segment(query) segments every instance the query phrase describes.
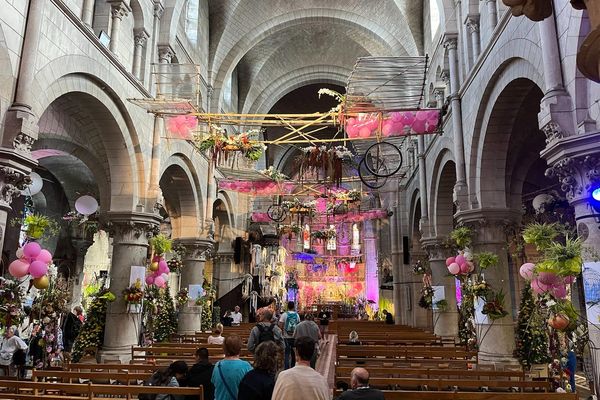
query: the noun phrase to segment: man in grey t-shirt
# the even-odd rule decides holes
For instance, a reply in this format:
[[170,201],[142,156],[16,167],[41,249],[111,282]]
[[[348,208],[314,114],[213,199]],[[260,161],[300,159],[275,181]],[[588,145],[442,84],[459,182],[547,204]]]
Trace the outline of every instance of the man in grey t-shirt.
[[311,312],[305,315],[305,320],[299,323],[296,327],[294,334],[294,338],[305,337],[309,337],[315,341],[315,350],[313,355],[310,361],[310,366],[314,369],[316,365],[316,361],[319,353],[319,348],[318,343],[321,338],[321,334],[318,325],[314,321],[314,316]]

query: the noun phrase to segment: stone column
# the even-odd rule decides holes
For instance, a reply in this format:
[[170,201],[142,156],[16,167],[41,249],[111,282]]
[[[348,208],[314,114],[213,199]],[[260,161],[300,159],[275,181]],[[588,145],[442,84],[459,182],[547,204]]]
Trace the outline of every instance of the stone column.
[[546,90],[542,99],[538,116],[539,127],[545,132],[549,140],[553,140],[565,136],[569,136],[576,133],[576,127],[573,110],[573,103],[570,94],[565,90],[562,73],[561,58],[557,36],[557,31],[554,17],[548,17],[538,24],[541,44],[544,78]]
[[122,291],[129,286],[131,266],[146,266],[148,256],[148,239],[158,232],[160,217],[155,214],[135,212],[109,212],[107,216],[108,220],[108,231],[113,238],[113,250],[112,265],[110,271],[110,291],[116,296],[116,300],[109,304],[107,311],[104,344],[102,352],[102,359],[106,356],[115,356],[124,361],[130,360],[131,346],[138,344],[141,332],[141,314],[128,313],[127,305],[122,296]]
[[430,268],[432,275],[432,286],[444,286],[444,297],[449,307],[444,311],[433,309],[433,316],[434,332],[436,335],[450,337],[458,337],[458,324],[459,318],[456,300],[456,288],[454,276],[449,275],[445,262],[448,257],[452,256],[452,251],[443,245],[443,240],[433,237],[428,237],[421,240],[422,245],[425,249],[428,255]]
[[494,30],[496,26],[498,21],[497,16],[497,5],[496,0],[484,0],[487,6],[489,30]]
[[[391,248],[392,276],[393,280],[392,285],[392,295],[394,307],[394,313],[393,313],[396,324],[401,324],[402,322],[400,310],[401,310],[401,294],[400,290],[401,280],[401,257],[399,247],[399,237],[400,233],[398,223],[398,206],[394,205],[392,209],[393,214],[390,218],[390,232]],[[398,197],[397,188],[396,190],[396,197]]]
[[[592,191],[600,186],[600,131],[586,134],[580,134],[564,139],[553,138],[540,155],[547,160],[549,167],[546,172],[547,176],[557,178],[561,184],[561,188],[566,194],[567,199],[574,208],[578,235],[583,242],[584,250],[582,256],[584,263],[583,286],[593,285],[595,272],[584,264],[597,262],[596,254],[600,254],[600,209],[590,203]],[[590,351],[593,361],[593,371],[596,393],[600,393],[600,348],[596,347],[600,341],[600,330],[597,324],[597,316],[600,312],[598,305],[587,305]],[[595,292],[592,290],[585,290],[586,294]],[[596,299],[586,299],[586,301],[596,301]]]
[[[185,247],[185,251],[183,259],[183,268],[181,274],[180,289],[187,288],[191,285],[201,285],[203,282],[203,277],[204,265],[207,255],[211,253],[214,247],[214,241],[208,240],[189,238],[184,239],[178,239],[177,242]],[[186,305],[179,311],[178,318],[178,333],[193,333],[201,329],[201,307]]]
[[112,20],[109,48],[110,51],[116,54],[118,44],[119,40],[119,36],[121,23],[123,18],[128,15],[131,9],[125,2],[121,0],[115,1],[109,1],[111,5],[111,22]]
[[379,282],[377,278],[378,262],[377,239],[376,235],[375,222],[373,221],[365,221],[364,226],[364,243],[365,265],[365,296],[367,300],[371,300],[378,304],[379,302]]
[[[513,354],[515,348],[514,325],[512,310],[511,294],[512,290],[508,267],[508,233],[514,230],[521,217],[520,210],[496,209],[480,209],[461,212],[457,214],[458,222],[471,227],[474,233],[473,252],[490,252],[499,256],[499,264],[484,271],[485,280],[491,284],[493,290],[497,292],[501,290],[505,294],[504,303],[505,310],[509,312],[507,316],[499,320],[476,323],[479,348],[479,363],[516,363]],[[481,315],[478,319],[482,319]]]
[[[154,64],[157,60],[157,43],[160,30],[160,21],[164,12],[164,7],[161,0],[153,0],[153,24],[150,49],[151,51],[149,62]],[[156,97],[156,70],[150,71],[152,68],[149,67],[145,77],[149,77],[148,84],[152,95]],[[149,75],[151,71],[154,75]]]
[[84,276],[84,267],[85,257],[89,248],[94,242],[85,238],[72,238],[72,243],[77,253],[77,255],[74,273],[75,279],[72,290],[72,296],[71,300],[70,309],[78,305],[81,305],[82,287],[83,280]]
[[466,26],[469,32],[471,40],[472,54],[472,64],[474,65],[479,57],[480,51],[480,36],[479,15],[472,15],[467,17]]
[[95,3],[95,0],[83,0],[81,19],[83,23],[87,26],[91,28],[93,23],[93,19]]
[[167,74],[169,71],[166,65],[171,63],[172,59],[175,55],[174,50],[168,45],[158,45],[158,52],[159,64],[160,64],[158,73],[159,72],[157,92],[158,97],[163,97],[167,94],[169,94],[168,79]]
[[464,154],[464,145],[462,121],[461,101],[458,93],[459,89],[459,76],[457,50],[457,39],[456,35],[446,35],[444,42],[444,47],[448,50],[450,83],[450,94],[452,115],[453,133],[454,153],[456,168],[456,183],[454,188],[453,199],[456,204],[458,210],[463,210],[467,209],[467,189]]
[[142,62],[142,56],[147,40],[149,36],[144,28],[134,30],[134,47],[133,60],[132,73],[138,80],[143,81],[142,68],[141,70]]

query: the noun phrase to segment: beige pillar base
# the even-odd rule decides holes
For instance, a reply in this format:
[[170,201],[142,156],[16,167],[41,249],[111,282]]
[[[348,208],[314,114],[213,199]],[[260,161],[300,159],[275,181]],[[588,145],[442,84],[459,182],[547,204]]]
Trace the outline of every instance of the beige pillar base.
[[457,311],[451,310],[442,312],[434,311],[433,317],[434,329],[434,334],[438,336],[447,337],[451,337],[458,338],[458,327],[459,315]]
[[478,360],[479,364],[494,364],[503,363],[501,364],[519,365],[518,359],[514,358],[515,344],[514,333],[515,325],[507,317],[495,321],[491,324],[476,324],[479,343],[479,349]]
[[178,313],[178,334],[193,334],[196,332],[201,330],[201,307],[195,306],[189,306],[185,305]]

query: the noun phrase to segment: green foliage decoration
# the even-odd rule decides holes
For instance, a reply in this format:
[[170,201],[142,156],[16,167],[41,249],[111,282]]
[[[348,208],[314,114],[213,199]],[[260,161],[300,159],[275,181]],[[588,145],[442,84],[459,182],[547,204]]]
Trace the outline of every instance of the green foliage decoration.
[[538,251],[546,250],[554,241],[555,238],[559,235],[558,226],[556,223],[531,223],[526,226],[522,234],[525,243],[535,245]]
[[106,315],[106,311],[109,303],[115,300],[117,297],[106,288],[101,288],[94,294],[89,296],[89,305],[86,311],[87,319],[73,345],[72,358],[73,362],[79,362],[81,358],[85,355],[87,350],[92,349],[94,354],[101,348],[104,341],[104,336]]
[[526,285],[522,292],[522,296],[519,310],[516,337],[516,355],[523,366],[529,366],[536,364],[544,364],[550,361],[550,357],[548,353],[548,334],[545,321],[537,304],[535,303],[533,294],[530,285]]
[[172,247],[172,239],[167,238],[164,234],[160,234],[153,237],[150,241],[150,243],[156,254],[164,254],[171,251]]
[[475,257],[477,264],[481,270],[484,270],[490,267],[492,267],[498,265],[499,261],[499,256],[490,252],[482,252],[480,253],[475,254]]
[[459,249],[463,249],[470,246],[472,239],[473,233],[471,229],[465,226],[454,229],[450,234],[450,238]]
[[163,342],[168,341],[171,335],[177,331],[177,316],[174,304],[174,300],[170,293],[169,286],[164,287],[166,288],[158,289],[157,304],[157,312],[152,324],[154,342]]

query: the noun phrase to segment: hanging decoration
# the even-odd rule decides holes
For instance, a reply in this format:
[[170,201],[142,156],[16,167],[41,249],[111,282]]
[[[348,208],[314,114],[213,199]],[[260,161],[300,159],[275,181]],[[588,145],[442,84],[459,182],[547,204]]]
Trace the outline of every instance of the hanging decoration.
[[248,274],[246,274],[243,281],[242,288],[242,295],[243,299],[245,299],[249,297],[252,287],[252,283],[253,279],[252,275]]
[[201,151],[210,151],[213,162],[218,165],[222,158],[225,162],[231,157],[235,158],[236,154],[241,154],[246,158],[252,161],[258,161],[267,147],[254,139],[260,137],[261,130],[257,129],[251,130],[247,132],[236,135],[227,136],[226,130],[221,128],[213,128],[210,133],[196,137],[193,140],[196,147]]
[[327,250],[334,251],[337,249],[337,242],[336,244],[337,232],[335,226],[331,223],[330,226],[328,230],[327,229],[328,234],[327,245]]
[[97,212],[99,207],[98,201],[94,197],[87,195],[85,195],[80,197],[76,200],[74,204],[76,211],[85,216],[91,215]]
[[198,124],[198,120],[195,116],[189,115],[180,115],[176,116],[167,118],[166,125],[169,132],[173,134],[178,138],[186,140],[192,140],[193,138],[192,132],[197,128]]
[[307,224],[306,224],[303,230],[303,237],[302,235],[303,241],[303,249],[306,250],[310,249],[311,242],[310,244],[311,235],[310,226]]
[[343,175],[343,163],[350,160],[353,156],[352,152],[344,146],[336,146],[332,147],[320,146],[311,146],[301,149],[302,153],[299,157],[298,161],[300,170],[300,176],[307,172],[316,174],[318,179],[321,176],[330,180],[330,182],[340,186]]
[[[371,220],[384,219],[389,217],[389,211],[381,209],[372,209],[374,210],[360,211],[353,211],[343,214],[336,215],[332,218],[330,215],[330,219],[334,219],[337,222],[347,222],[356,223]],[[266,213],[256,212],[252,212],[252,222],[272,222],[272,220]],[[326,223],[327,219],[325,215],[318,215],[312,219],[316,223]]]
[[282,182],[267,180],[269,181],[260,181],[252,180],[254,181],[240,180],[222,180],[217,183],[220,190],[225,190],[248,194],[255,196],[287,195],[292,194],[297,187],[297,184],[293,182]]
[[172,247],[172,240],[167,238],[164,234],[160,234],[153,237],[150,241],[152,247],[155,254],[152,258],[152,260],[148,268],[150,272],[150,274],[146,276],[146,284],[149,286],[154,285],[160,288],[164,288],[167,284],[169,278],[170,270],[167,262],[164,257],[164,254],[171,251]]
[[377,137],[379,134],[385,137],[418,134],[435,133],[439,128],[441,110],[435,109],[428,110],[408,111],[396,111],[385,114],[375,113],[359,113],[357,117],[352,117],[347,119],[345,125],[345,129],[349,138],[362,138]]
[[355,222],[352,227],[352,235],[351,250],[353,255],[359,254],[361,249],[360,242],[360,232],[357,224]]
[[258,294],[256,291],[252,291],[250,294],[250,312],[255,314],[257,310],[258,298]]

